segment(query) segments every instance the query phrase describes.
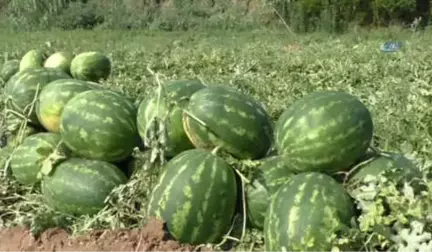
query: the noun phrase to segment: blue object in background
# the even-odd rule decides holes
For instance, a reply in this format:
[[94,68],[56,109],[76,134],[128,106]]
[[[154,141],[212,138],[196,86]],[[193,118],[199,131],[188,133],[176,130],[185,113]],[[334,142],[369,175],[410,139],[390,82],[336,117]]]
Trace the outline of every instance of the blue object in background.
[[395,52],[399,50],[402,47],[403,43],[399,41],[389,41],[391,42],[386,42],[383,44],[381,46],[380,50],[384,52]]

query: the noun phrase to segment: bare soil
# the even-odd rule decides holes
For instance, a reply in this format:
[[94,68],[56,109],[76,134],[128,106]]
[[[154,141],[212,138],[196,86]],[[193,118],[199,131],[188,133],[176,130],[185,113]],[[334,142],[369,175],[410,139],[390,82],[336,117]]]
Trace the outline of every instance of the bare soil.
[[68,233],[64,230],[55,228],[47,230],[37,237],[33,236],[27,227],[16,227],[4,229],[0,229],[0,251],[212,251],[207,247],[202,247],[181,244],[169,238],[163,227],[163,223],[158,220],[150,220],[145,227],[138,229],[97,230],[92,231],[85,235],[74,237],[70,237]]

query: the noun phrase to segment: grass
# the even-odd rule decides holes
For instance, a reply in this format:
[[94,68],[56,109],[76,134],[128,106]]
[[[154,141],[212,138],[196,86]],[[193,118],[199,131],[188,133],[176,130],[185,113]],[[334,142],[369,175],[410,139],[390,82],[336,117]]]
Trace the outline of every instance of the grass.
[[[432,140],[430,126],[432,115],[432,92],[430,85],[432,78],[432,46],[430,42],[432,33],[417,34],[395,28],[386,30],[353,32],[345,35],[333,36],[318,33],[293,37],[287,31],[254,31],[239,33],[229,33],[225,31],[193,32],[176,32],[168,33],[144,31],[81,31],[63,32],[59,31],[28,33],[6,33],[0,41],[1,53],[15,57],[19,57],[32,48],[44,47],[46,42],[50,42],[53,50],[71,50],[76,53],[93,50],[97,50],[107,54],[113,61],[113,72],[106,84],[122,90],[131,97],[140,99],[153,90],[157,85],[149,69],[160,74],[162,80],[199,77],[207,83],[217,83],[231,85],[253,96],[262,102],[275,120],[293,102],[308,93],[319,90],[340,90],[348,92],[360,98],[370,110],[373,116],[375,130],[374,145],[383,150],[402,152],[411,157],[416,158],[422,168],[428,169],[432,158]],[[382,43],[394,39],[404,41],[404,46],[401,51],[390,54],[383,53],[378,49]],[[250,243],[242,249],[250,249]]]

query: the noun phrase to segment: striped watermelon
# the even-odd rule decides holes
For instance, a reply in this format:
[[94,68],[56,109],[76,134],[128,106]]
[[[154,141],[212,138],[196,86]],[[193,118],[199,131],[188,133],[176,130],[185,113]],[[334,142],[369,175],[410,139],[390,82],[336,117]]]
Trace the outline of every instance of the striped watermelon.
[[[71,78],[70,76],[60,70],[56,69],[34,68],[31,68],[19,72],[9,79],[5,86],[4,92],[7,100],[8,108],[13,110],[19,113],[27,115],[29,113],[30,105],[34,99],[36,93],[38,83],[39,85],[39,93],[48,83],[58,79],[64,79]],[[35,109],[33,109],[30,114],[29,120],[35,125],[39,125]]]
[[95,159],[111,162],[121,161],[132,153],[134,147],[138,146],[139,142],[139,137],[136,125],[136,114],[137,110],[132,101],[118,93],[110,90],[88,90],[75,95],[64,107],[60,119],[60,133],[65,144],[76,154],[84,158]]
[[19,67],[20,61],[18,60],[9,60],[4,63],[0,71],[0,79],[5,83],[15,74],[19,71]]
[[39,172],[42,167],[43,161],[51,154],[52,154],[61,140],[60,134],[45,132],[41,132],[27,137],[20,145],[18,145],[14,153],[13,153],[10,165],[12,172],[17,181],[22,184],[29,185],[36,183],[38,180],[37,176]]
[[273,131],[270,118],[265,110],[255,99],[236,90],[225,86],[211,86],[202,89],[194,93],[191,97],[185,114],[183,118],[185,131],[196,148],[211,148],[219,146],[229,153],[238,158],[245,159],[258,159],[264,157],[270,150],[272,143],[273,135]]
[[160,98],[156,92],[141,102],[138,109],[137,121],[138,131],[142,139],[145,139],[147,133],[147,129],[152,126],[150,123],[154,117],[163,120],[166,116],[166,125],[168,137],[167,149],[167,156],[172,157],[180,153],[181,152],[194,147],[184,131],[182,121],[183,108],[187,105],[188,100],[193,93],[205,87],[199,80],[178,80],[166,84],[163,89],[164,93],[162,93]]
[[276,123],[275,132],[276,146],[278,153],[286,159],[284,162],[299,171],[319,171],[330,173],[345,169],[352,165],[360,157],[364,155],[371,142],[373,134],[373,122],[369,111],[362,102],[352,95],[343,92],[331,91],[323,91],[310,94],[297,101],[284,111]]
[[263,160],[262,165],[258,167],[256,175],[251,184],[247,184],[245,191],[248,220],[251,226],[259,229],[263,228],[268,205],[270,201],[270,198],[282,185],[290,180],[294,174],[288,166],[283,163],[280,157],[276,156],[272,156]]
[[422,173],[420,169],[413,163],[413,161],[404,156],[402,153],[388,152],[383,152],[384,155],[380,155],[373,157],[372,161],[361,166],[356,168],[357,169],[349,179],[348,182],[349,187],[353,187],[355,188],[357,184],[362,182],[367,176],[377,176],[381,174],[388,173],[384,175],[391,180],[396,183],[402,184],[404,182],[410,182],[416,179],[422,179]]
[[99,52],[84,52],[79,54],[74,57],[71,63],[70,68],[71,73],[74,78],[88,81],[99,82],[100,80],[104,80],[108,78],[111,72],[111,62],[109,58],[103,54]]
[[43,176],[42,183],[42,193],[47,203],[53,208],[61,212],[72,215],[91,215],[96,213],[102,209],[105,205],[104,201],[106,198],[116,186],[126,183],[127,179],[121,170],[114,165],[110,163],[99,160],[93,160],[77,158],[70,158],[55,166],[49,175]]
[[333,178],[326,174],[314,172],[305,172],[293,176],[290,181],[281,186],[271,200],[268,209],[264,227],[265,247],[266,251],[330,251],[332,247],[332,242],[329,238],[336,234],[349,225],[351,220],[354,216],[354,205],[351,199],[345,191],[342,185],[337,183]]
[[167,223],[168,230],[175,239],[183,243],[195,244],[212,243],[219,241],[229,230],[236,206],[237,194],[237,187],[235,174],[233,169],[221,158],[201,149],[191,149],[181,153],[169,161],[164,167],[158,183],[154,188],[149,202],[148,211],[149,216],[159,217]]
[[66,73],[70,74],[70,69],[71,61],[73,60],[74,56],[72,53],[68,52],[57,52],[51,55],[45,60],[44,65],[45,68],[57,68],[65,72]]
[[45,57],[44,53],[40,50],[36,49],[31,49],[33,50],[28,51],[22,58],[20,62],[19,71],[21,71],[32,68],[41,68],[43,67],[43,63],[45,59]]
[[101,89],[102,86],[92,83],[80,80],[74,79],[59,79],[49,83],[49,84],[44,87],[40,93],[38,102],[36,104],[36,113],[39,121],[42,126],[47,130],[51,132],[60,132],[60,116],[63,109],[66,103],[72,98],[76,95],[82,92],[93,89]]

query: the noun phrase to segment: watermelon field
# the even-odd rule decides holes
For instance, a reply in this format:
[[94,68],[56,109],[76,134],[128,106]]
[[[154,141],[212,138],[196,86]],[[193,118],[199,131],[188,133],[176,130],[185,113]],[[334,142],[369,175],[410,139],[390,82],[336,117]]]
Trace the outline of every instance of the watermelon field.
[[[431,32],[427,30],[421,33],[394,28],[373,31],[358,30],[339,36],[318,33],[300,35],[278,30],[253,30],[246,32],[209,31],[203,32],[116,31],[112,30],[31,32],[23,33],[3,32],[0,42],[1,131],[0,168],[0,251],[126,250],[173,251],[432,251],[432,184],[430,170],[432,163],[432,57]],[[387,41],[401,42],[401,48],[392,53],[379,49]]]

